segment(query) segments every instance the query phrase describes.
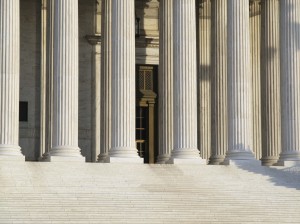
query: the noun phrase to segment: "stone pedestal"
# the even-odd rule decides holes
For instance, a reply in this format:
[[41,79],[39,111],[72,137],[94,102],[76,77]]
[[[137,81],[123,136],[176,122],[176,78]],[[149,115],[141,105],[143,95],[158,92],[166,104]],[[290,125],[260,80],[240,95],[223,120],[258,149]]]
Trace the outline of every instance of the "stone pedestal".
[[218,165],[224,161],[228,146],[227,139],[228,141],[227,130],[227,2],[223,0],[211,0],[212,8],[212,36],[211,34],[212,41],[212,45],[211,78],[212,82],[211,95],[212,104],[211,105],[212,117],[211,121],[212,121],[211,135],[215,139],[211,141],[212,147],[212,153],[209,162],[211,164]]
[[196,51],[196,41],[195,0],[189,0],[183,1],[181,0],[173,0],[174,8],[174,30],[174,89],[176,89],[176,93],[174,96],[174,148],[172,152],[171,161],[176,163],[176,159],[189,163],[193,160],[202,161],[197,148],[197,86],[196,82],[197,78]]
[[163,163],[167,162],[170,158],[173,147],[173,7],[172,0],[165,0],[160,2],[160,37],[159,72],[159,87],[158,91],[159,99],[159,129],[158,127],[159,135],[159,155],[157,159],[157,163]]
[[250,44],[249,21],[249,0],[228,0],[227,20],[228,22],[228,114],[228,151],[226,155],[226,160],[255,160],[251,149],[253,137],[252,96],[252,86],[250,60]]
[[20,18],[19,5],[19,0],[0,0],[0,52],[0,124],[0,160],[24,160],[24,156],[22,154],[18,143],[19,137],[19,84],[20,76],[19,72],[20,68],[20,26],[19,22]]
[[300,46],[299,42],[300,38],[300,0],[280,0],[280,19],[281,61],[281,101],[282,123],[282,152],[280,155],[280,162],[289,161],[300,161]]
[[279,0],[268,0],[262,2],[261,10],[262,14],[261,18],[262,26],[261,35],[262,33],[261,46],[261,56],[262,61],[261,66],[261,74],[262,114],[262,165],[268,165],[266,166],[274,165],[277,163],[281,149],[281,139],[280,98],[280,51],[279,28]]
[[112,60],[112,109],[112,125],[111,148],[109,152],[110,162],[118,161],[131,162],[135,161],[142,163],[143,159],[138,156],[135,141],[135,96],[135,45],[135,28],[134,24],[135,20],[134,4],[134,0],[113,0],[112,3]]
[[111,92],[112,59],[111,61],[112,53],[112,44],[111,40],[112,34],[112,23],[111,19],[112,9],[112,0],[102,0],[102,23],[101,30],[102,28],[101,35],[102,39],[101,44],[101,89],[101,133],[101,137],[100,143],[101,141],[100,153],[98,157],[98,162],[108,162],[108,153],[111,146],[111,101]]
[[54,79],[53,83],[54,87],[53,108],[53,122],[52,143],[52,147],[50,151],[50,161],[85,161],[85,158],[81,156],[78,146],[78,2],[71,0],[55,0],[54,3],[54,60]]

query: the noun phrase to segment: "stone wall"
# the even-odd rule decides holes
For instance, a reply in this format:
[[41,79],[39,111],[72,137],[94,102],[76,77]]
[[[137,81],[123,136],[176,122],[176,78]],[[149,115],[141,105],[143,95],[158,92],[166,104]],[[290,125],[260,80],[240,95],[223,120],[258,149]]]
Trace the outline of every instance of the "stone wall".
[[87,157],[87,161],[91,161],[91,114],[92,96],[91,92],[92,88],[92,68],[93,48],[87,41],[85,37],[86,35],[90,35],[95,33],[95,0],[79,0],[79,146],[81,150],[83,156]]
[[[22,153],[26,156],[26,160],[37,160],[40,155],[40,122],[41,78],[41,68],[40,70],[41,61],[41,0],[20,0],[21,7],[20,16],[21,23],[20,25],[21,34],[20,78],[20,101],[24,101],[28,102],[28,122],[20,122],[20,134],[19,141],[22,149]],[[95,0],[79,0],[79,88],[79,146],[82,150],[82,154],[87,157],[88,162],[91,156],[91,102],[92,98],[91,93],[91,84],[93,47],[86,42],[85,35],[92,34],[95,32]]]
[[20,37],[21,35],[20,44],[20,101],[24,101],[28,102],[28,122],[20,122],[20,145],[22,148],[22,153],[26,156],[26,160],[35,160],[39,155],[39,150],[40,104],[40,63],[41,23],[41,0],[22,0],[20,3]]

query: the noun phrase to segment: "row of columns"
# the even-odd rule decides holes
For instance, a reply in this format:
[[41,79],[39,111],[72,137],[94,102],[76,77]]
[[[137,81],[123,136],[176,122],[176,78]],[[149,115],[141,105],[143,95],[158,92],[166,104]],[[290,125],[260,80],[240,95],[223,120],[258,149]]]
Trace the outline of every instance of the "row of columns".
[[[249,0],[211,0],[212,4],[212,122],[212,150],[211,163],[220,164],[225,160],[253,160],[253,134],[252,81],[250,65],[250,37]],[[262,103],[263,162],[267,165],[273,165],[278,160],[281,147],[280,161],[300,161],[300,61],[300,26],[300,3],[296,0],[268,0],[262,2],[262,63],[261,67]],[[160,115],[160,133],[158,162],[191,162],[202,163],[197,144],[197,56],[195,0],[160,0],[160,69],[159,73]],[[99,161],[109,162],[118,161],[143,162],[138,156],[135,144],[135,61],[134,0],[103,0],[104,17],[102,29],[103,42],[102,51],[102,90],[105,97],[101,108],[104,112],[101,121],[104,130],[101,134],[102,146],[100,150]],[[83,161],[78,144],[78,2],[71,0],[54,0],[53,76],[53,110],[52,147],[48,155],[51,161],[72,160]],[[0,111],[0,158],[23,158],[18,144],[18,124],[20,36],[19,31],[19,0],[1,0],[0,5]],[[280,29],[277,25],[280,11]],[[280,144],[280,129],[282,136],[282,148]]]

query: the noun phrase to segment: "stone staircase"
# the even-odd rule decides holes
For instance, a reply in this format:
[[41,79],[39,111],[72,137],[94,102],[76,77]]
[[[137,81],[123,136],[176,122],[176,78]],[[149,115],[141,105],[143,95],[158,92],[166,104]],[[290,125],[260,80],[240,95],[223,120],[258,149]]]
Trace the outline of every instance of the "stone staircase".
[[197,165],[155,165],[121,164],[61,163],[6,162],[0,161],[0,223],[28,223],[32,224],[55,223],[138,223],[236,223],[300,223],[300,167],[275,167],[269,168],[248,164],[225,166]]

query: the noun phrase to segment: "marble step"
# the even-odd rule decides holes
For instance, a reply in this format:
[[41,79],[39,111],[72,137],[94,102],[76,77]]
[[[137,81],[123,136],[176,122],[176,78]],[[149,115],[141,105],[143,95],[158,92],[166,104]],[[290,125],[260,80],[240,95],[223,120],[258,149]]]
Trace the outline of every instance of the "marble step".
[[262,223],[300,223],[300,214],[298,210],[300,206],[300,181],[298,169],[257,167],[215,166],[135,165],[87,164],[20,163],[14,164],[0,163],[0,223],[144,223]]

